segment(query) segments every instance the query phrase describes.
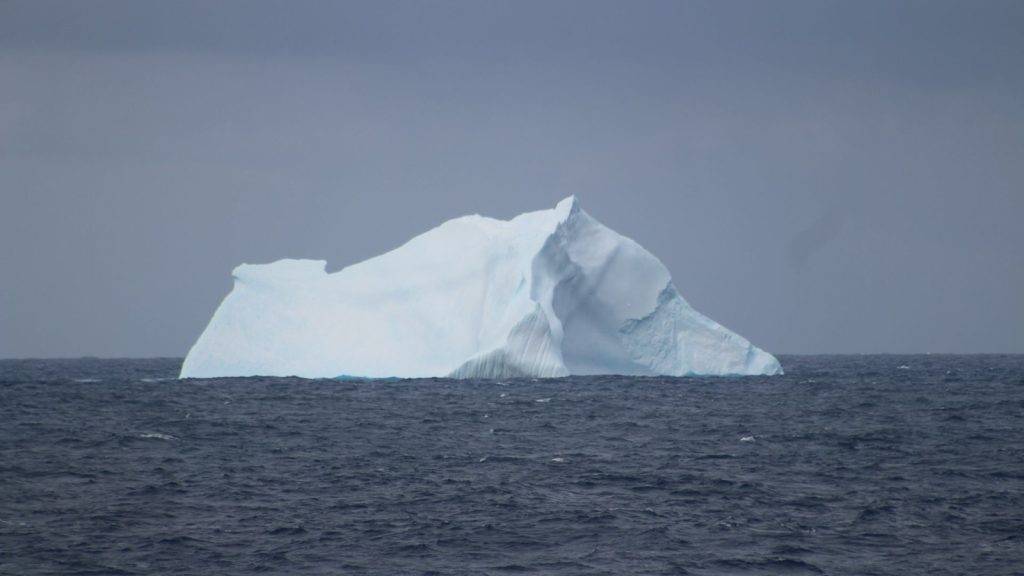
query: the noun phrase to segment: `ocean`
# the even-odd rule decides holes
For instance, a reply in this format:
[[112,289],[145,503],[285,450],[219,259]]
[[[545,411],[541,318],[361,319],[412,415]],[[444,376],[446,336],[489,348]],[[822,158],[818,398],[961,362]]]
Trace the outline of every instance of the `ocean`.
[[0,360],[0,575],[240,574],[349,575],[478,574],[640,575],[645,574],[813,574],[900,575],[1024,574],[1024,355],[881,355],[877,356],[781,356],[785,376],[730,378],[575,377],[549,380],[463,381],[440,379],[376,381],[269,378],[175,380],[181,359],[115,360]]

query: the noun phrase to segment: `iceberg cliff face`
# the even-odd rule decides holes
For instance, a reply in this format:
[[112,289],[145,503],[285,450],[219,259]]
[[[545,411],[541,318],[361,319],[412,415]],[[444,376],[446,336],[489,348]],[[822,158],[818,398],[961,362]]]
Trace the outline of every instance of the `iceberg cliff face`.
[[418,377],[449,376],[459,378],[553,377],[579,374],[668,375],[737,375],[782,373],[777,359],[693,309],[677,292],[664,265],[644,248],[593,220],[571,196],[550,210],[527,213],[506,222],[472,215],[451,220],[390,252],[328,275],[325,261],[284,260],[264,265],[241,265],[234,270],[235,285],[185,359],[180,377],[248,376],[253,375],[319,377]]

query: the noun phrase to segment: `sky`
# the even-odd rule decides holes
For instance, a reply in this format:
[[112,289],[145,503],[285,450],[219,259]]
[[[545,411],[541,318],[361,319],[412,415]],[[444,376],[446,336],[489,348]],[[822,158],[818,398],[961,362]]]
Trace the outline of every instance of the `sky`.
[[0,357],[183,357],[229,290],[234,266],[290,258],[326,259],[331,271],[387,251],[452,217],[475,213],[502,218],[547,207],[574,193],[587,213],[649,249],[669,267],[679,291],[694,307],[772,353],[1024,353],[1024,38],[1024,3],[1013,1],[566,1],[425,0],[352,2],[3,0],[0,4]]

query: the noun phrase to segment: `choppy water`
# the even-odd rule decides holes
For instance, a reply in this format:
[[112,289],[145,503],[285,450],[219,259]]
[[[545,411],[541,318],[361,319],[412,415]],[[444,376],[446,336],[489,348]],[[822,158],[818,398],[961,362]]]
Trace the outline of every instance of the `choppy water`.
[[805,574],[1023,574],[1024,563],[1024,356],[869,356],[861,357],[783,357],[785,377],[732,379],[578,378],[544,381],[311,381],[267,378],[175,381],[180,360],[0,361],[0,574]]

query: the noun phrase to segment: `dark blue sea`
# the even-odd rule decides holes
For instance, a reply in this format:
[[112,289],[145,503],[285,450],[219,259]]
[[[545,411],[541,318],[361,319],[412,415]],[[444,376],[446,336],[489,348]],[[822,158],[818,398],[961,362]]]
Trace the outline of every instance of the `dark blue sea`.
[[635,574],[788,574],[913,575],[1024,574],[1024,356],[919,356],[781,356],[786,376],[734,378],[583,378],[495,381],[410,380],[393,382],[275,378],[175,380],[181,360],[0,360],[0,575],[247,574],[333,575],[494,574],[624,575]]

